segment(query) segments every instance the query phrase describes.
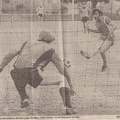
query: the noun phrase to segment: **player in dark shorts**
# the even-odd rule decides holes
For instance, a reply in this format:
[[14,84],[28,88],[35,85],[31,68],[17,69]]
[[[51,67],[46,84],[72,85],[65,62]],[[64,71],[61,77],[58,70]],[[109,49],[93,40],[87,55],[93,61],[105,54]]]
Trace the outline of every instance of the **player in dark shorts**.
[[45,6],[41,5],[36,9],[37,14],[39,18],[39,20],[41,20],[43,16],[44,12],[44,7]]
[[38,16],[41,17],[43,16],[42,13],[39,13]]
[[[61,96],[65,109],[66,114],[76,114],[75,109],[72,105],[71,100],[71,95],[74,95],[75,91],[74,93],[73,87],[71,82],[71,78],[69,73],[62,60],[59,54],[58,55],[56,51],[52,46],[52,42],[56,39],[48,32],[44,32],[44,31],[40,33],[40,34],[37,42],[35,43],[34,44],[29,41],[24,42],[22,46],[16,50],[9,53],[4,57],[0,65],[0,72],[2,72],[5,67],[8,63],[12,61],[12,59],[16,56],[18,56],[17,59],[14,64],[14,69],[10,72],[16,88],[20,96],[21,100],[21,108],[27,108],[25,107],[29,106],[29,97],[27,94],[26,89],[25,89],[27,84],[34,88],[36,88],[40,85],[59,85],[58,91]],[[49,62],[52,62],[58,70],[60,74],[64,77],[59,80],[58,78],[56,79],[51,81],[50,78],[48,76],[45,80],[44,78],[43,80],[44,76],[42,77],[39,71],[43,71],[43,69],[47,66]]]
[[78,9],[80,10],[80,15],[82,19],[84,30],[84,34],[86,31],[86,26],[88,26],[88,22],[87,24],[88,20],[89,17],[91,12],[87,6],[85,2],[82,3],[82,8]]
[[87,16],[83,16],[85,17],[82,17],[82,22],[86,23],[88,21],[88,17]]

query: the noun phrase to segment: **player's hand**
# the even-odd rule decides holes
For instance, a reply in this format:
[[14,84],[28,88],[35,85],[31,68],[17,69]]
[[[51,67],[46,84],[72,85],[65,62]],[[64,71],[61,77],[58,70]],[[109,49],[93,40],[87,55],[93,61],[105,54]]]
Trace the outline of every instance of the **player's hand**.
[[43,73],[44,69],[44,68],[40,67],[40,69]]
[[0,74],[3,70],[0,66]]

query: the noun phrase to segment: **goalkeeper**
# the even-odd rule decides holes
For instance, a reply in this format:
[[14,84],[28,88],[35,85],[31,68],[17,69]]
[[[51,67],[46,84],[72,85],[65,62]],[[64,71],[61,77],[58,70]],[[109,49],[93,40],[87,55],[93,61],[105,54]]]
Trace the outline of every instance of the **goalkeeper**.
[[[16,51],[10,53],[5,56],[2,61],[0,65],[0,72],[2,72],[2,71],[7,64],[16,56],[18,56],[17,59],[14,64],[14,69],[10,72],[16,88],[20,96],[21,100],[21,108],[26,108],[28,105],[29,107],[29,97],[26,92],[25,88],[27,84],[28,84],[34,88],[38,87],[40,84],[43,85],[59,85],[59,92],[62,98],[63,103],[66,108],[66,114],[73,114],[75,113],[75,109],[72,107],[71,102],[71,95],[74,95],[74,90],[73,90],[70,76],[61,59],[54,49],[51,46],[52,42],[56,39],[48,32],[41,32],[39,36],[38,41],[37,43],[33,44],[31,42],[27,41],[24,43],[23,44],[21,48]],[[55,65],[58,70],[60,74],[61,74],[66,77],[60,80],[55,80],[54,82],[50,83],[48,82],[51,80],[43,80],[42,76],[38,73],[40,73],[39,70],[43,71],[44,67],[50,62],[51,62]],[[40,68],[40,69],[37,68],[41,67]]]
[[106,71],[107,69],[107,59],[105,54],[107,50],[109,50],[112,45],[113,47],[115,38],[114,32],[116,29],[116,25],[109,17],[105,16],[104,16],[102,11],[98,9],[93,9],[92,13],[93,17],[94,18],[96,22],[95,25],[97,28],[97,30],[89,29],[91,28],[87,27],[88,31],[94,32],[95,33],[99,33],[101,34],[101,38],[99,39],[103,40],[103,42],[99,48],[98,51],[99,51],[101,56],[103,60],[103,65],[101,71],[102,72]]

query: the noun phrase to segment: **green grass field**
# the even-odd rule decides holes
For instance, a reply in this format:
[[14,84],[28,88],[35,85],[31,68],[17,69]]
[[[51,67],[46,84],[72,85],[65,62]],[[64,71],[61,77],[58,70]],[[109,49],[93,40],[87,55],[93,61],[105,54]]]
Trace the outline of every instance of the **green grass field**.
[[[72,65],[69,70],[72,80],[76,94],[72,99],[73,104],[78,110],[77,115],[115,115],[120,114],[120,91],[119,64],[120,59],[119,55],[120,51],[120,30],[119,32],[120,26],[120,21],[114,21],[117,23],[118,27],[115,33],[116,35],[116,40],[114,45],[107,53],[108,61],[108,65],[109,69],[107,73],[101,73],[100,70],[102,65],[102,61],[100,55],[98,54],[94,57],[89,60],[87,60],[79,54],[80,50],[92,51],[95,45],[98,41],[99,35],[91,33],[87,34],[89,33],[84,34],[83,29],[82,22],[80,21],[37,21],[32,22],[28,21],[20,22],[13,22],[1,22],[0,25],[0,60],[2,60],[3,56],[13,49],[13,48],[17,49],[24,41],[29,40],[34,43],[36,41],[40,31],[48,29],[52,31],[56,38],[55,43],[54,41],[53,46],[60,55],[64,55],[72,61]],[[20,101],[19,97],[9,73],[12,68],[13,60],[4,70],[0,75],[0,108],[1,112],[0,113],[1,116],[9,115],[7,116],[34,116],[41,115],[39,116],[65,115],[63,110],[61,98],[59,94],[58,86],[40,86],[34,90],[29,86],[27,86],[27,91],[31,98],[31,112],[27,110],[20,110]],[[45,69],[44,76],[48,79],[52,80],[59,79],[58,72],[51,62]],[[94,28],[94,24],[90,20],[89,25]],[[63,46],[64,54],[61,50],[61,46]]]

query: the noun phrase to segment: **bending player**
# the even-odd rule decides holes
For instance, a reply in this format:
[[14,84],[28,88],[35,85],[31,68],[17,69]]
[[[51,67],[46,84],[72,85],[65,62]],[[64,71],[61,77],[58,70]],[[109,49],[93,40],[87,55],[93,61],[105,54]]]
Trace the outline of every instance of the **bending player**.
[[[103,15],[103,12],[101,10],[97,9],[93,9],[92,14],[96,22],[95,25],[97,28],[97,30],[89,29],[91,28],[87,27],[88,30],[95,33],[100,33],[101,35],[100,39],[103,40],[103,41],[99,48],[98,47],[98,51],[93,54],[92,56],[96,55],[99,51],[101,55],[101,56],[103,60],[103,65],[101,70],[102,72],[106,71],[107,67],[107,61],[106,54],[105,56],[106,51],[110,49],[110,47],[114,45],[115,36],[114,35],[114,31],[115,31],[117,27],[115,23],[108,17]],[[81,53],[84,57],[89,58],[90,58],[90,56],[81,51]]]
[[85,30],[86,26],[88,26],[88,19],[90,15],[91,12],[89,8],[87,7],[86,2],[83,2],[82,4],[82,8],[79,8],[79,13],[82,19],[82,21],[84,29],[84,33],[86,32],[86,28]]
[[[72,85],[70,76],[67,70],[59,56],[53,48],[51,47],[53,42],[55,38],[50,34],[47,32],[41,32],[41,34],[39,36],[38,42],[32,45],[31,42],[27,41],[23,44],[21,48],[16,51],[10,53],[5,56],[2,61],[0,65],[0,72],[2,72],[5,66],[16,56],[18,56],[17,59],[14,64],[14,69],[10,72],[16,88],[20,96],[21,100],[21,108],[27,108],[25,107],[29,106],[29,97],[26,92],[25,88],[27,84],[35,88],[39,86],[40,84],[43,85],[59,85],[59,91],[62,98],[63,103],[66,108],[66,114],[73,114],[75,113],[75,109],[72,107],[71,100],[71,95],[74,95],[75,92],[74,91]],[[49,80],[43,80],[43,79],[39,73],[38,70],[39,65],[40,67],[40,68],[43,72],[44,67],[48,65],[49,62],[52,62],[56,67],[61,75],[65,76],[66,77],[60,80],[55,80],[54,82],[50,83],[49,84]]]

